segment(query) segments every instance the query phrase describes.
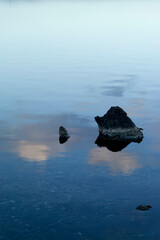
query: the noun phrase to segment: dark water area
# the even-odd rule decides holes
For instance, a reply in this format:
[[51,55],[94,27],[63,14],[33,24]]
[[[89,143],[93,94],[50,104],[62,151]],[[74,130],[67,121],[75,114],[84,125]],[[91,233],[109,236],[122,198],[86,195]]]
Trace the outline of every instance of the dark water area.
[[[156,240],[160,238],[160,123],[160,50],[159,46],[160,40],[159,28],[160,24],[160,1],[17,1],[0,1],[0,174],[0,239],[11,240],[30,240],[34,239],[43,240],[135,240]],[[98,136],[98,127],[93,117],[104,115],[110,107],[118,105],[123,108],[137,126],[143,128],[144,138],[141,143],[131,143],[125,146],[120,146],[120,151],[114,151],[111,145],[99,147],[95,142]],[[71,137],[63,144],[59,143],[58,129],[61,125],[66,127]],[[136,207],[141,204],[151,204],[153,208],[148,211],[137,211]]]

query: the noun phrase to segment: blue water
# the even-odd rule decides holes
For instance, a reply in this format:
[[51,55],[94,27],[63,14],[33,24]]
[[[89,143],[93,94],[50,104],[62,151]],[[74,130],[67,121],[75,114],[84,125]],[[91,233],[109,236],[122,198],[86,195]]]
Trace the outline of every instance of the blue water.
[[[160,238],[160,142],[159,134],[160,130],[160,50],[159,46],[160,40],[160,1],[79,1],[21,1],[0,1],[0,239],[13,240],[112,240],[156,240]],[[118,105],[124,109],[137,126],[144,129],[144,139],[140,144],[132,143],[119,152],[111,152],[106,147],[99,148],[95,143],[99,131],[93,117],[104,115],[110,107]],[[65,143],[60,145],[58,138],[58,128],[62,125],[66,127],[71,138]],[[144,212],[136,210],[137,205],[150,203],[154,207],[148,211]]]

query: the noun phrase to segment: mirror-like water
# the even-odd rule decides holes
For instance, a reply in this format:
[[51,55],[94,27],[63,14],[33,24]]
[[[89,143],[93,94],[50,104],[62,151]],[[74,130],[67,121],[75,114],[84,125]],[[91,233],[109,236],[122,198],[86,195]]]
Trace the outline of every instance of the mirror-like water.
[[[159,30],[160,22],[160,5],[159,1],[65,1],[0,1],[0,154],[0,239],[11,240],[29,240],[33,239],[44,240],[143,240],[156,240],[160,238],[160,194],[159,190],[160,174],[160,84],[159,80],[160,76],[160,34]],[[95,144],[98,134],[98,127],[93,117],[104,115],[109,108],[117,105],[121,106],[138,127],[144,128],[144,139],[140,144],[131,143],[127,146],[121,146],[122,151],[116,152],[110,151],[112,146],[107,147],[99,147]],[[58,128],[62,125],[66,127],[71,138],[64,144],[60,144],[58,138]],[[149,211],[144,212],[136,210],[137,205],[150,203],[154,207]]]

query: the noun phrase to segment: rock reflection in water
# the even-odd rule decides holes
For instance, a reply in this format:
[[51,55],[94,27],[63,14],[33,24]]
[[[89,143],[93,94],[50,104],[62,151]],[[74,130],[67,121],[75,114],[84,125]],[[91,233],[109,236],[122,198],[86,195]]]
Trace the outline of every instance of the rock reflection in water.
[[124,141],[110,140],[106,140],[104,139],[99,135],[96,140],[95,143],[96,145],[97,143],[97,146],[101,147],[105,147],[109,150],[113,152],[118,152],[120,151],[129,145],[131,142]]

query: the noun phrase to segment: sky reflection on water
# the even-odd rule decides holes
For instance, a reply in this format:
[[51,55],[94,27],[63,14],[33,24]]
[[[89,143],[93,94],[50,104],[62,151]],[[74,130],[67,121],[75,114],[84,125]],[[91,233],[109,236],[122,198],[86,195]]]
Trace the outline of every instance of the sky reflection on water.
[[[0,149],[16,154],[23,160],[31,161],[45,161],[50,159],[65,158],[69,153],[70,159],[74,158],[74,150],[80,157],[83,151],[86,155],[83,161],[85,164],[102,165],[107,165],[110,173],[114,174],[132,174],[136,169],[141,167],[146,164],[141,154],[145,155],[145,148],[148,148],[151,144],[151,148],[157,152],[159,141],[154,135],[154,141],[149,137],[147,143],[145,139],[140,143],[131,143],[127,147],[127,144],[121,152],[113,152],[107,149],[107,147],[98,147],[95,142],[98,135],[98,128],[94,119],[89,121],[88,118],[80,117],[73,114],[63,114],[56,116],[28,116],[29,122],[22,125],[14,126],[15,127],[7,130],[8,132],[4,138],[2,136],[1,141],[2,146]],[[62,144],[59,143],[59,139],[58,130],[59,126],[64,124],[66,126],[71,138],[66,143]],[[2,127],[4,129],[3,124]],[[150,138],[151,143],[149,141]]]
[[[160,18],[159,13],[160,5],[158,1],[42,1],[0,1],[0,27],[1,31],[0,44],[0,144],[0,239],[11,240],[27,240],[31,239],[48,240],[136,240],[140,239],[149,240],[157,240],[160,236],[159,184],[160,180],[160,141],[159,137],[160,105],[160,85],[159,81],[160,73],[160,50],[159,46],[160,38]],[[123,108],[136,125],[144,129],[144,139],[140,144],[131,143],[119,152],[112,152],[105,147],[98,147],[95,143],[98,136],[98,128],[93,116],[103,116],[110,107],[118,105]],[[58,128],[62,125],[66,127],[71,138],[64,144],[59,144]],[[136,210],[137,205],[151,203],[154,208],[144,213]]]

